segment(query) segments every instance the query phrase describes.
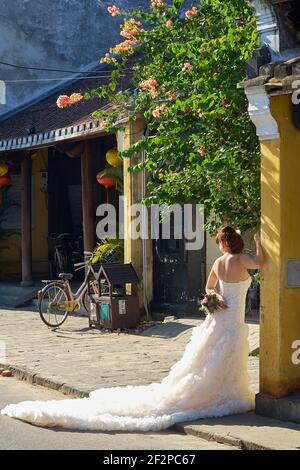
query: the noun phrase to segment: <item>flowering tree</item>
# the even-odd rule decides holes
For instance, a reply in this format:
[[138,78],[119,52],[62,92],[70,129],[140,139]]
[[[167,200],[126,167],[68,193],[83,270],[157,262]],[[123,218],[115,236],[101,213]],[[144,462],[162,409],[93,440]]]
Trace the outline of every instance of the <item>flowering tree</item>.
[[[254,128],[248,116],[246,98],[235,86],[245,77],[245,59],[249,58],[258,43],[253,12],[247,0],[207,0],[195,1],[193,7],[186,9],[184,0],[174,0],[171,4],[161,0],[151,0],[147,11],[140,10],[124,12],[114,5],[107,9],[112,16],[123,16],[125,20],[121,27],[122,42],[111,49],[100,61],[112,64],[113,70],[110,83],[90,92],[83,98],[88,99],[95,95],[109,100],[114,105],[113,112],[102,111],[97,114],[105,118],[108,131],[114,131],[119,118],[126,114],[132,121],[142,114],[146,118],[147,126],[146,138],[141,140],[122,153],[123,157],[133,156],[142,150],[146,153],[145,163],[138,162],[129,171],[138,171],[144,167],[152,176],[148,185],[149,193],[145,203],[204,203],[208,230],[213,231],[225,220],[244,230],[255,227],[259,224],[260,212],[260,173],[259,166],[260,154]],[[121,92],[117,91],[121,79],[128,67],[128,61],[132,62],[133,57],[131,88]],[[76,94],[68,104],[65,96],[62,101],[64,106],[77,102],[79,98]]]

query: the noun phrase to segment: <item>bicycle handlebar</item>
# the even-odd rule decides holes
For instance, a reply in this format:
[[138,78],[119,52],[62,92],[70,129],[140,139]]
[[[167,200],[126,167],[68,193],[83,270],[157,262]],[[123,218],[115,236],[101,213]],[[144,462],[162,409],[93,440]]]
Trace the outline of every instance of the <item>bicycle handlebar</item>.
[[78,263],[74,264],[75,269],[76,268],[85,266],[87,264],[84,262],[80,262],[82,263]]
[[[74,264],[75,271],[76,270],[78,270],[83,268],[89,265],[90,264],[91,264],[93,256],[92,257],[93,253],[90,253],[90,259],[84,262],[82,262]],[[87,253],[86,251],[85,254]]]

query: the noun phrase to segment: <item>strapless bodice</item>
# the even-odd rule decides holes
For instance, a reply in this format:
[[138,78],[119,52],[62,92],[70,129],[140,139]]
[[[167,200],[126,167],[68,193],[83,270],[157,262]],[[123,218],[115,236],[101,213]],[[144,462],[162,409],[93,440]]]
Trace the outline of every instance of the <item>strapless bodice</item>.
[[221,310],[219,316],[224,316],[223,320],[227,321],[238,322],[244,322],[245,307],[246,295],[252,281],[251,276],[249,278],[243,281],[238,282],[234,283],[227,282],[220,280],[220,289],[222,296],[223,296],[228,307],[223,313]]

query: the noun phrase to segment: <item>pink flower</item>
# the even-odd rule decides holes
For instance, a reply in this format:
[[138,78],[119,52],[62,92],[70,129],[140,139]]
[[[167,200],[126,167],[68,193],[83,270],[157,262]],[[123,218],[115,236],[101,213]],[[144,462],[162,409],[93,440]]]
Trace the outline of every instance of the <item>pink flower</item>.
[[56,103],[59,108],[63,109],[68,107],[72,104],[69,96],[67,95],[60,95],[58,98]]
[[159,118],[161,114],[168,111],[169,109],[169,107],[165,105],[163,105],[156,107],[156,109],[152,112],[152,116],[155,118]]
[[111,57],[109,53],[106,53],[104,57],[100,59],[100,63],[116,63],[117,61],[117,59],[113,57]]
[[111,54],[112,53],[119,54],[125,54],[132,55],[134,52],[133,45],[136,44],[136,41],[133,41],[127,40],[123,42],[110,49]]
[[82,100],[83,100],[83,95],[80,93],[74,93],[70,96],[69,100],[70,98],[70,104],[74,104]]
[[150,79],[144,81],[140,83],[139,88],[144,91],[150,91],[151,96],[152,98],[156,98],[158,95],[158,83],[156,79],[154,79],[150,78]]
[[151,6],[153,9],[166,8],[168,7],[167,3],[162,0],[151,0]]
[[176,101],[177,97],[177,95],[174,91],[173,93],[169,93],[168,98],[168,100],[172,102],[172,101]]
[[204,157],[206,154],[206,149],[205,147],[200,147],[198,150],[198,154],[199,152],[200,156]]
[[136,36],[140,32],[145,32],[145,30],[141,29],[139,29],[142,24],[138,21],[137,21],[133,18],[124,21],[123,30],[122,28],[120,35],[124,37],[129,40],[132,40],[137,41]]
[[156,88],[158,87],[158,83],[156,79],[151,79],[150,78],[149,83],[150,88]]
[[224,99],[222,104],[225,108],[226,107],[230,106],[231,102],[229,99]]
[[158,83],[156,79],[154,79],[150,78],[150,79],[144,81],[140,83],[139,88],[143,90],[149,90],[153,88],[157,88],[158,87]]
[[193,66],[189,63],[185,63],[182,69],[183,72],[190,72],[193,68]]
[[193,9],[187,11],[185,14],[186,18],[191,19],[192,19],[198,16],[198,9],[195,7],[191,8]]
[[121,13],[120,9],[116,6],[114,5],[107,7],[107,10],[113,17],[116,16],[120,15]]
[[166,21],[165,24],[167,27],[171,27],[173,24],[172,19],[171,21],[170,19]]
[[104,129],[108,127],[109,125],[109,121],[104,119],[101,124]]
[[150,92],[150,94],[153,99],[157,98],[159,94],[157,90],[156,89],[152,89]]

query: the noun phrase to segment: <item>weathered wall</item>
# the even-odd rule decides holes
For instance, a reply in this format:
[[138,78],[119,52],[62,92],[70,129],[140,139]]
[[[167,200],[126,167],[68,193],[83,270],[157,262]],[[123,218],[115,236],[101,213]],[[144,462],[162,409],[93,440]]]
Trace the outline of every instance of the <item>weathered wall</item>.
[[[119,27],[120,19],[116,17],[112,18],[107,12],[107,6],[115,4],[124,8],[140,5],[148,5],[148,0],[75,0],[0,0],[0,61],[42,68],[52,68],[68,70],[83,70],[89,66],[97,63],[97,61],[109,47],[124,39],[119,36]],[[54,81],[30,82],[7,83],[7,105],[0,105],[0,115],[48,90],[60,82]],[[72,74],[22,70],[9,67],[0,64],[0,80],[29,80],[41,78],[58,78],[68,76]]]

